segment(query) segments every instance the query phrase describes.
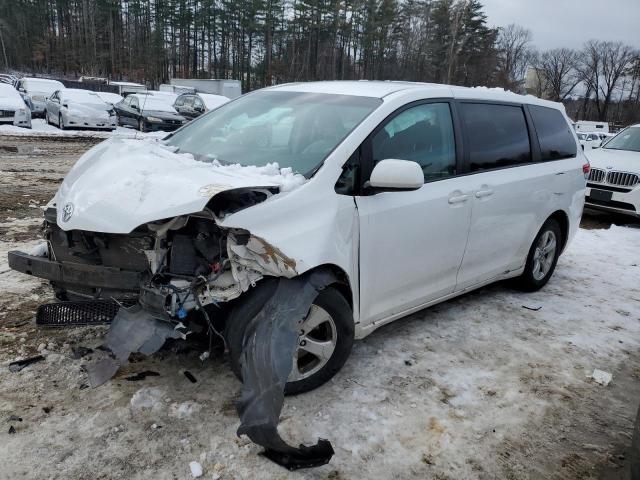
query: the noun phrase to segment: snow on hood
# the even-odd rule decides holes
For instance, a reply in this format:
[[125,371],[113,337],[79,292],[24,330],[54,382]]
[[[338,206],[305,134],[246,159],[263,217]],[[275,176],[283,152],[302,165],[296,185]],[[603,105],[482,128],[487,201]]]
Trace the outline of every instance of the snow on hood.
[[64,230],[76,229],[109,233],[127,233],[148,222],[202,211],[211,198],[220,192],[237,188],[255,188],[278,187],[281,192],[289,191],[303,184],[306,180],[304,176],[294,173],[288,168],[280,169],[277,164],[269,164],[263,167],[232,165],[223,165],[198,161],[190,154],[175,154],[175,148],[154,140],[125,139],[113,138],[93,147],[81,157],[65,178],[54,199],[57,209],[57,223]]
[[585,153],[592,168],[597,168],[606,170],[609,169],[636,173],[640,173],[640,152],[601,148],[587,151]]
[[0,97],[0,110],[12,110],[25,109],[27,108],[24,102],[21,98],[17,97]]
[[68,111],[69,115],[74,116],[89,116],[108,117],[108,113],[113,107],[105,102],[104,104],[80,103],[72,102],[68,102]]

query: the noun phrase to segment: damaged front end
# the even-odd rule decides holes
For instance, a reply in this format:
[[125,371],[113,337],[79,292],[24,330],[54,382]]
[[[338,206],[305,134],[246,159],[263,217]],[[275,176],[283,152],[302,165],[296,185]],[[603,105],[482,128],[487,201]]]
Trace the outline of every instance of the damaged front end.
[[[300,276],[295,261],[265,240],[244,229],[219,227],[216,213],[208,208],[200,212],[145,224],[126,234],[62,229],[57,223],[54,209],[47,210],[43,227],[45,243],[30,254],[15,251],[9,252],[9,267],[27,274],[50,280],[59,303],[46,306],[58,316],[77,311],[78,302],[112,302],[116,304],[112,320],[104,345],[110,354],[86,367],[91,386],[96,387],[106,382],[126,363],[133,351],[148,355],[160,349],[167,339],[185,339],[188,334],[206,329],[209,337],[209,347],[200,358],[209,357],[214,334],[226,342],[210,312],[217,307],[236,299],[265,277],[278,277],[279,288],[262,311],[251,321],[242,341],[243,392],[237,406],[242,421],[237,434],[246,434],[255,442],[265,447],[264,456],[290,469],[304,468],[326,464],[335,452],[328,440],[321,440],[314,446],[291,447],[278,435],[277,426],[300,327],[318,291],[335,281],[335,277],[327,272],[314,272]],[[199,326],[191,321],[194,317],[205,321]]]
[[46,211],[43,229],[46,246],[31,254],[14,251],[9,252],[9,264],[12,269],[51,281],[57,299],[63,301],[110,299],[124,305],[139,303],[147,310],[162,318],[182,320],[190,310],[235,299],[266,275],[290,278],[297,275],[296,262],[262,239],[240,229],[223,229],[217,225],[213,212],[206,210],[196,214],[180,216],[169,220],[147,223],[126,234],[103,233],[78,230],[66,231],[57,226],[54,208]]

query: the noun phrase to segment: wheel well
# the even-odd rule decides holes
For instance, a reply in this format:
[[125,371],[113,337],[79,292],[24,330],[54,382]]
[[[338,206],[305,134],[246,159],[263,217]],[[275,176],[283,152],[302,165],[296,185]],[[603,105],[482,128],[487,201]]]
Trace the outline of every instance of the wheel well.
[[558,210],[548,217],[557,221],[561,229],[562,235],[562,240],[561,251],[563,251],[565,246],[567,242],[569,230],[569,222],[568,217],[564,211]]
[[327,268],[332,271],[335,275],[338,281],[330,285],[338,291],[346,300],[349,304],[353,311],[353,297],[352,292],[350,286],[349,278],[345,271],[336,265],[332,264],[324,264],[313,269]]

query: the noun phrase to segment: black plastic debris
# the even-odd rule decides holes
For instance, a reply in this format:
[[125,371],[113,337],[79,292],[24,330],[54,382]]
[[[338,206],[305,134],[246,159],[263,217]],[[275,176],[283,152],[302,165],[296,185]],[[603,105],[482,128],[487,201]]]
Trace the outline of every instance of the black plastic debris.
[[42,407],[42,409],[45,414],[49,414],[53,409],[53,407],[51,406],[45,406],[47,407]]
[[71,353],[71,358],[77,360],[82,358],[92,353],[93,353],[93,349],[87,347],[81,346],[77,346],[79,347],[72,347],[71,349],[72,355]]
[[192,383],[197,383],[197,380],[194,375],[190,372],[185,370],[184,372],[183,372],[186,378]]
[[14,373],[18,372],[27,367],[33,364],[44,360],[46,358],[40,354],[36,356],[21,360],[12,362],[9,365],[9,371]]
[[8,419],[7,418],[7,422],[22,422],[23,420],[22,418],[16,415],[10,415]]
[[157,372],[148,370],[146,371],[139,372],[133,375],[131,375],[125,378],[125,380],[130,381],[140,381],[145,379],[150,376],[159,376],[161,375]]
[[240,398],[235,404],[242,423],[237,431],[238,435],[246,434],[253,442],[265,447],[264,456],[290,470],[320,466],[328,463],[335,453],[329,440],[319,439],[316,445],[294,447],[286,443],[280,436],[277,430],[280,414],[284,401],[284,389],[292,367],[292,360],[298,339],[299,327],[320,290],[335,281],[334,275],[329,271],[320,270],[292,279],[280,278],[275,292],[262,309],[249,323],[244,334],[241,360],[243,387]]
[[176,329],[176,324],[167,320],[157,318],[152,314],[144,309],[139,305],[129,308],[121,307],[112,322],[103,347],[105,351],[109,352],[109,356],[85,367],[89,377],[89,384],[94,388],[101,385],[114,376],[120,367],[128,360],[131,353],[137,352],[147,355],[151,355],[160,349],[168,338],[182,338],[183,334]]
[[15,434],[16,432],[16,431],[13,425],[12,425],[9,427],[8,434]]
[[522,305],[522,308],[524,308],[528,310],[535,311],[539,311],[542,307],[543,306],[535,307],[531,307],[524,305]]

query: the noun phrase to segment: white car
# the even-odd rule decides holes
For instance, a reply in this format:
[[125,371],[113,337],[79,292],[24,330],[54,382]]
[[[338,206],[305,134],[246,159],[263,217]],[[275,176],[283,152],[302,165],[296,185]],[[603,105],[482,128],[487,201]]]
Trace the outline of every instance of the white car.
[[587,188],[586,206],[590,208],[640,217],[640,124],[628,127],[606,142],[603,147],[586,153],[591,165]]
[[603,140],[599,134],[595,133],[577,132],[576,134],[584,150],[590,150],[598,148],[601,146]]
[[19,93],[11,86],[0,82],[0,124],[8,124],[27,128],[31,128],[31,112]]
[[24,95],[25,99],[32,107],[32,116],[43,116],[46,108],[46,100],[56,91],[65,88],[63,84],[56,80],[25,77],[18,80],[17,87],[18,91]]
[[[16,270],[50,280],[60,301],[140,302],[136,315],[148,315],[165,325],[167,333],[183,328],[220,333],[225,339],[234,373],[240,374],[255,345],[272,345],[255,331],[265,322],[288,322],[284,356],[288,394],[310,390],[331,379],[347,360],[354,338],[361,339],[388,322],[499,280],[513,278],[525,290],[538,290],[549,281],[559,256],[578,229],[584,204],[588,165],[561,104],[493,89],[399,82],[336,81],[282,85],[252,92],[224,105],[175,132],[165,140],[113,138],[88,151],[72,168],[45,212],[47,244],[37,253],[9,252],[9,265]],[[148,334],[131,325],[143,342]]]
[[108,92],[96,92],[97,95],[103,100],[108,103],[112,105],[114,105],[122,101],[123,101],[123,97],[120,95],[116,93]]
[[45,116],[48,124],[54,124],[61,129],[70,128],[81,128],[111,130],[115,130],[117,125],[117,118],[113,105],[106,102],[95,92],[81,89],[64,89],[56,91],[47,101]]

